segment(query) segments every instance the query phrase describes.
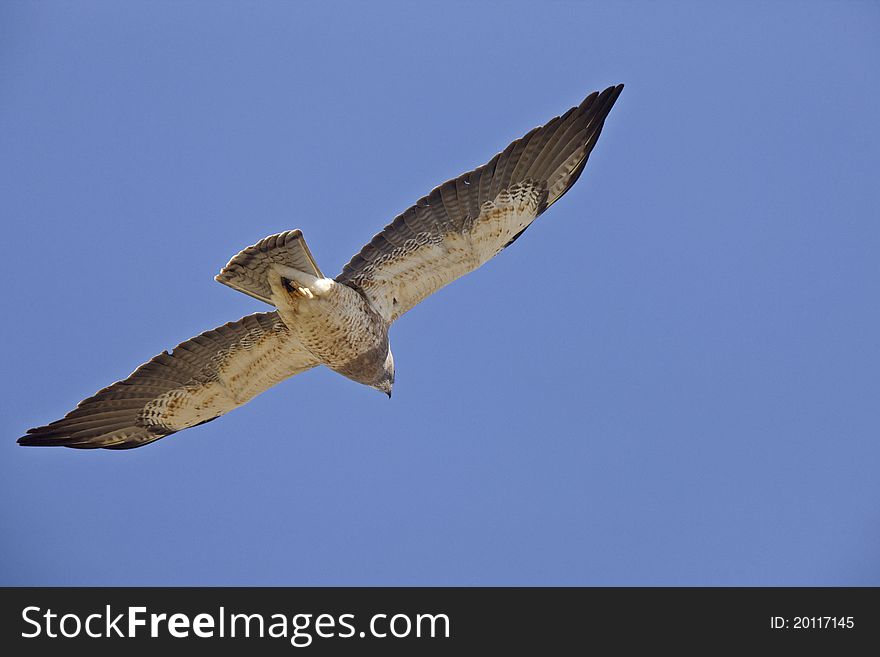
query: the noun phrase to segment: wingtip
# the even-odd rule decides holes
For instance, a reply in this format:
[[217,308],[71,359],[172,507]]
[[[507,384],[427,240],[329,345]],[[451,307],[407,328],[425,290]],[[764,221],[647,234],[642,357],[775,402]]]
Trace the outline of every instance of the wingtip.
[[66,437],[53,432],[53,427],[58,421],[54,423],[39,427],[34,427],[27,430],[25,435],[20,437],[16,441],[18,445],[27,447],[64,445],[67,441]]
[[616,99],[620,94],[624,88],[625,85],[623,83],[619,83],[609,87],[604,91],[610,95],[613,95]]
[[64,439],[52,438],[52,439],[37,435],[31,435],[36,429],[29,429],[28,434],[17,439],[17,444],[26,447],[36,447],[45,446],[64,445]]
[[62,447],[78,449],[95,449],[108,446],[105,445],[91,444],[72,442],[66,439],[38,437],[36,436],[23,436],[17,440],[17,444],[24,447]]
[[40,427],[33,427],[26,430],[25,434],[17,439],[17,444],[24,446],[34,446],[39,444],[39,437]]
[[122,450],[135,448],[148,444],[168,435],[175,433],[175,431],[167,431],[145,430],[144,434],[138,440],[124,439],[114,432],[108,432],[96,437],[84,438],[61,434],[49,434],[42,432],[46,427],[29,429],[26,435],[17,439],[17,444],[24,447],[61,447],[79,449],[105,449]]
[[599,105],[603,108],[602,113],[607,116],[615,104],[622,92],[624,87],[624,83],[618,83],[620,84],[613,85],[602,91],[599,97]]
[[612,104],[616,103],[617,99],[619,98],[624,88],[624,83],[620,83],[611,88],[613,89],[612,95],[613,94]]

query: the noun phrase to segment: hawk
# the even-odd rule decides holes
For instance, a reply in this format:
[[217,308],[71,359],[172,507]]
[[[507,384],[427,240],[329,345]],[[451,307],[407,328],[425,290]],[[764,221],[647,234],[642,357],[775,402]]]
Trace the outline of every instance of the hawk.
[[253,314],[198,335],[138,367],[131,375],[84,400],[63,419],[30,430],[17,442],[21,445],[119,449],[137,448],[179,431],[216,419],[285,379],[322,364],[352,380],[391,395],[394,379],[394,362],[387,333],[391,324],[426,297],[486,262],[515,241],[539,215],[562,197],[579,178],[623,84],[590,94],[582,103],[513,142],[486,164],[442,184],[397,217],[356,254],[336,278],[325,278],[298,229],[267,237],[237,254],[215,277],[217,281],[273,306],[275,311]]

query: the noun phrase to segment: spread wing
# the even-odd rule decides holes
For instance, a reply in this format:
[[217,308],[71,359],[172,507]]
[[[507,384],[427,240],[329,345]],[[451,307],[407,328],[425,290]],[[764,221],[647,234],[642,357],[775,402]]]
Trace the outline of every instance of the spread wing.
[[618,85],[590,95],[578,106],[515,141],[486,164],[441,185],[393,220],[345,266],[337,281],[362,290],[387,321],[394,321],[426,297],[486,262],[511,243],[545,210],[562,196],[578,179],[599,136],[606,118],[624,86]]
[[126,379],[115,383],[82,402],[62,419],[45,426],[31,429],[18,442],[23,445],[34,445],[121,449],[138,447],[183,429],[207,422],[245,403],[253,397],[286,378],[319,364],[295,339],[276,312],[254,314],[204,333],[180,344],[169,353],[163,352],[139,367]]

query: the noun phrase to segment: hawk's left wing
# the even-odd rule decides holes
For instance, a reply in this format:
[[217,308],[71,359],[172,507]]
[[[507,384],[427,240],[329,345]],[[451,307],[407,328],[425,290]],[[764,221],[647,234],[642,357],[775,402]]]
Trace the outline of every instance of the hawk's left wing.
[[280,381],[318,365],[318,360],[294,337],[276,312],[253,314],[203,333],[180,344],[169,353],[163,352],[139,367],[127,378],[111,385],[79,403],[77,407],[63,418],[47,425],[31,429],[17,442],[29,446],[62,446],[80,448],[130,449],[144,445],[181,430],[207,422],[241,405]]
[[579,177],[599,136],[607,116],[623,88],[618,85],[590,95],[578,106],[515,141],[486,164],[441,185],[402,214],[371,240],[344,268],[337,281],[362,290],[387,321],[395,320],[429,295],[483,264],[511,243],[548,207],[561,197]]

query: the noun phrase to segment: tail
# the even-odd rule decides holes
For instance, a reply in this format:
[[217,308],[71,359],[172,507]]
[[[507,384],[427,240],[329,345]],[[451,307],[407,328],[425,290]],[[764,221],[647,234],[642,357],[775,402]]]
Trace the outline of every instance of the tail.
[[219,282],[272,305],[272,294],[268,278],[268,270],[273,265],[281,265],[310,274],[318,278],[324,278],[307,245],[301,231],[296,229],[267,237],[252,246],[248,247],[232,258],[215,278]]

